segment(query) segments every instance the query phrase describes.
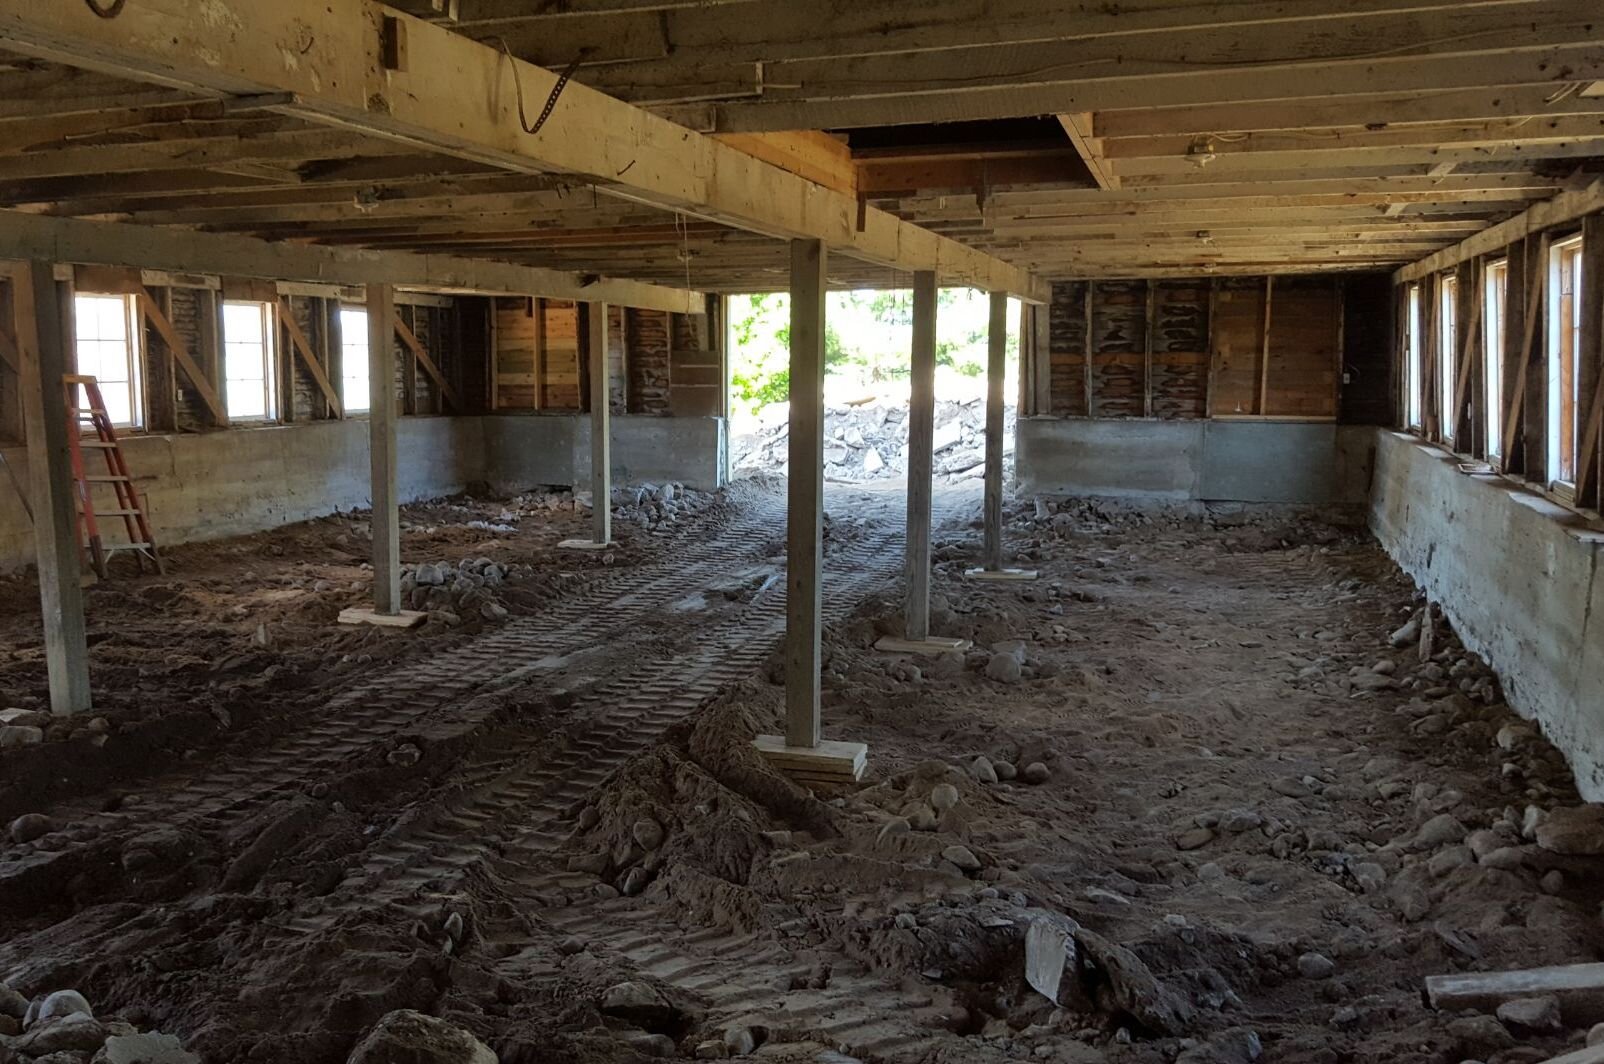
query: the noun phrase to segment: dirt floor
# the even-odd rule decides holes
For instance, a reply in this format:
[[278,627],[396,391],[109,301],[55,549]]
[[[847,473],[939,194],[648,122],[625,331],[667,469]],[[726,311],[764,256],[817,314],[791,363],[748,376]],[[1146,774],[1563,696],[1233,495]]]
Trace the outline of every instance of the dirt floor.
[[[585,532],[571,498],[457,499],[406,510],[402,552],[430,623],[410,632],[337,628],[334,616],[368,596],[363,520],[339,516],[240,540],[170,550],[166,576],[120,574],[89,592],[95,717],[47,721],[37,613],[25,605],[0,620],[0,703],[44,741],[0,750],[0,979],[0,1045],[42,1060],[53,1020],[24,1031],[8,1014],[55,990],[81,991],[109,1033],[165,1031],[208,1064],[477,1061],[473,1035],[508,1064],[736,1056],[796,1062],[1381,1062],[1538,1061],[1582,1042],[1572,1017],[1437,1014],[1421,1001],[1426,975],[1597,959],[1600,942],[1600,828],[1579,805],[1558,754],[1503,706],[1497,684],[1360,530],[1337,518],[1273,511],[1146,511],[1087,501],[1020,507],[1008,528],[1014,563],[1039,569],[1036,581],[986,585],[962,578],[978,554],[975,492],[941,494],[933,630],[976,641],[970,653],[900,659],[871,649],[879,634],[900,632],[901,497],[887,488],[832,486],[827,540],[825,734],[869,743],[870,774],[860,787],[800,789],[769,770],[747,741],[777,727],[782,700],[784,491],[755,482],[716,496],[625,497],[615,552],[560,554],[556,541]],[[85,1064],[97,1032],[82,1034],[53,1064]],[[16,604],[38,601],[27,580],[9,579],[0,593]]]

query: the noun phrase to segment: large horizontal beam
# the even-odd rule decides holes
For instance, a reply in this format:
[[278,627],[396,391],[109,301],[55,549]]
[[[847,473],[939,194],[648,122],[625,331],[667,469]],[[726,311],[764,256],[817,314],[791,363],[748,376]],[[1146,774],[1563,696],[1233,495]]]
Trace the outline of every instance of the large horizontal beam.
[[1587,215],[1604,209],[1604,179],[1598,179],[1583,188],[1564,191],[1551,199],[1537,204],[1513,218],[1484,230],[1458,243],[1402,268],[1393,276],[1397,283],[1410,282],[1455,266],[1464,261],[1497,252],[1520,240],[1549,228],[1575,221]]
[[0,44],[19,52],[201,93],[266,97],[276,111],[515,171],[568,174],[611,194],[775,237],[819,239],[838,252],[899,270],[934,270],[942,280],[1044,301],[1047,288],[1013,265],[926,231],[660,118],[576,83],[567,85],[545,125],[532,135],[521,128],[520,109],[537,107],[556,87],[558,76],[452,32],[366,0],[335,4],[312,0],[220,5],[218,18],[196,18],[191,0],[139,0],[114,19],[98,18],[88,5],[0,0]]
[[641,283],[467,258],[358,250],[262,241],[239,236],[66,219],[0,211],[0,259],[136,267],[177,272],[349,285],[384,283],[447,293],[524,295],[590,301],[683,313],[702,313],[703,294]]

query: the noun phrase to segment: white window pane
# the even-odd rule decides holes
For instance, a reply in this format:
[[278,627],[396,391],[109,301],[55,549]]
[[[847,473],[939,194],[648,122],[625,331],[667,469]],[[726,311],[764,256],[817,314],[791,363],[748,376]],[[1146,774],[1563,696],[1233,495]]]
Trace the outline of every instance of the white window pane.
[[131,392],[129,386],[123,383],[102,384],[101,393],[107,411],[114,424],[123,425],[132,424],[134,420],[131,405]]
[[231,417],[240,418],[258,418],[266,416],[265,391],[260,381],[253,382],[229,380],[226,385],[226,406]]
[[359,378],[352,378],[348,377],[343,380],[344,388],[344,407],[349,412],[360,412],[367,411],[370,406],[368,379],[364,376]]

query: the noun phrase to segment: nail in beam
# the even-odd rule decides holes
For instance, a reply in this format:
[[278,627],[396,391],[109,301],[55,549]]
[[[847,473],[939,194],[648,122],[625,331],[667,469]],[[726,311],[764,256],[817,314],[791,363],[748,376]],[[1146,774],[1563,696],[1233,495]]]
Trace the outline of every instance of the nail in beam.
[[587,359],[590,388],[591,464],[590,484],[592,496],[593,536],[591,540],[569,539],[558,545],[565,549],[600,550],[612,545],[611,529],[610,388],[608,353],[608,316],[606,303],[592,302],[587,304]]
[[929,636],[930,599],[934,394],[937,303],[937,286],[934,272],[916,271],[913,282],[911,378],[908,438],[905,573],[906,586],[904,638],[886,636],[877,641],[876,648],[886,652],[939,654],[946,651],[967,649],[970,641]]
[[986,408],[983,521],[984,529],[983,568],[967,570],[966,575],[976,579],[1001,581],[1035,579],[1036,571],[1005,568],[1002,563],[1003,446],[1004,442],[1004,380],[1005,376],[1008,312],[1008,295],[1004,292],[993,292],[990,297],[990,315],[988,339],[987,398]]
[[820,240],[791,241],[791,292],[787,540],[787,623],[785,643],[786,735],[758,737],[754,745],[782,773],[804,783],[851,783],[862,776],[868,752],[862,743],[821,742],[820,684],[821,660],[823,457],[823,404],[826,274],[826,251]]
[[400,575],[397,404],[395,376],[395,313],[392,285],[370,284],[367,289],[370,449],[374,600],[373,609],[347,609],[340,614],[340,623],[369,624],[392,627],[410,627],[422,622],[427,614],[401,609]]
[[68,369],[70,287],[59,293],[52,263],[32,261],[17,268],[13,293],[21,358],[24,429],[29,446],[36,547],[51,711],[62,716],[92,709],[88,671],[78,523],[74,497],[68,434],[79,429],[68,422],[63,378]]

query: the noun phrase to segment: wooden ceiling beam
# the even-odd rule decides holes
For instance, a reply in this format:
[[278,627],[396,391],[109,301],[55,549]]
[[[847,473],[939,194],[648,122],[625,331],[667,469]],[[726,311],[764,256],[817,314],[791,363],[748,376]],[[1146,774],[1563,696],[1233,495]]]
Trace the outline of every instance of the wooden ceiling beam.
[[248,162],[266,163],[280,169],[310,160],[342,158],[350,159],[403,154],[405,146],[391,142],[356,138],[340,131],[318,129],[243,137],[212,137],[61,148],[18,155],[0,155],[0,182],[83,175],[97,175],[208,168]]
[[1478,256],[1494,253],[1517,241],[1551,227],[1567,223],[1604,208],[1604,179],[1596,179],[1583,187],[1567,190],[1549,200],[1536,204],[1516,217],[1484,230],[1449,248],[1400,269],[1394,278],[1397,283],[1404,283],[1441,271]]
[[266,242],[238,236],[43,217],[0,210],[0,259],[35,259],[63,263],[123,266],[191,273],[358,285],[388,283],[445,292],[541,295],[557,298],[595,300],[650,309],[701,312],[701,293],[579,274],[540,270],[475,259],[338,249],[280,242]]
[[1519,145],[1539,145],[1604,139],[1604,113],[1577,116],[1500,120],[1451,126],[1417,125],[1380,129],[1251,132],[1226,135],[1176,135],[1160,137],[1106,138],[1102,142],[1108,158],[1114,161],[1154,158],[1188,157],[1200,149],[1219,157],[1245,154],[1264,155],[1322,153],[1345,153],[1361,149],[1402,148],[1501,148]]
[[[488,26],[481,32],[507,40],[514,53],[543,66],[560,69],[579,56],[588,64],[620,65],[635,61],[668,59],[683,66],[847,58],[1124,37],[1228,28],[1240,39],[1249,28],[1254,36],[1274,36],[1293,24],[1321,28],[1443,8],[1519,10],[1541,0],[1495,0],[1444,5],[1443,0],[1301,0],[1296,5],[1266,0],[1198,0],[1178,5],[1171,0],[1124,0],[1116,6],[1101,0],[1044,3],[1040,0],[989,0],[985,3],[937,0],[912,7],[904,0],[820,0],[802,5],[788,0],[750,0],[737,4],[692,3],[568,19],[531,18]],[[475,0],[466,0],[458,25],[469,34],[476,33]],[[500,0],[502,13],[519,10],[519,0]],[[523,11],[541,6],[524,1]]]
[[[519,172],[570,174],[614,195],[776,237],[819,239],[838,253],[901,269],[933,269],[948,284],[970,284],[1040,302],[1048,292],[1023,270],[859,204],[852,199],[578,84],[569,84],[538,135],[519,128],[519,100],[543,100],[555,87],[557,74],[503,56],[498,50],[366,0],[330,5],[318,0],[293,0],[230,7],[228,21],[196,19],[188,3],[133,3],[115,20],[100,19],[86,6],[0,0],[0,44],[14,51],[200,93],[271,98],[281,113]],[[286,64],[274,42],[304,41],[295,64]]]
[[1402,164],[1449,164],[1463,161],[1508,160],[1529,164],[1544,160],[1592,158],[1604,154],[1604,141],[1597,139],[1569,141],[1517,143],[1461,147],[1404,146],[1357,147],[1338,149],[1311,147],[1215,153],[1218,146],[1208,147],[1196,154],[1163,157],[1117,158],[1110,160],[1114,170],[1123,177],[1185,175],[1204,169],[1215,175],[1244,178],[1261,171],[1300,170],[1312,176],[1323,174],[1339,176],[1343,169],[1357,174],[1375,166]]
[[1553,32],[1519,33],[1515,39],[1543,38],[1543,42],[1530,49],[1514,47],[1476,54],[1432,54],[1371,59],[1315,60],[1254,67],[1223,64],[1188,73],[1153,66],[1148,73],[1134,73],[1148,64],[1113,65],[1112,60],[1081,74],[1078,67],[1027,76],[1019,83],[989,76],[979,83],[954,84],[952,78],[938,78],[919,87],[840,82],[833,87],[810,87],[795,100],[773,90],[747,99],[660,106],[654,109],[693,129],[733,132],[827,127],[835,129],[902,124],[989,120],[1042,114],[1214,104],[1242,105],[1268,101],[1544,84],[1553,92],[1574,81],[1604,79],[1604,47],[1572,27]]
[[1357,94],[1339,97],[1244,103],[1210,104],[1134,110],[1112,109],[1096,113],[1093,124],[1096,135],[1106,138],[1153,137],[1253,131],[1396,128],[1428,123],[1452,123],[1506,119],[1545,118],[1604,113],[1604,101],[1574,93],[1561,95],[1552,83],[1430,92]]
[[1109,165],[1102,139],[1094,135],[1092,115],[1088,112],[1059,114],[1057,118],[1071,143],[1082,160],[1096,185],[1100,188],[1108,191],[1119,190],[1120,178]]

